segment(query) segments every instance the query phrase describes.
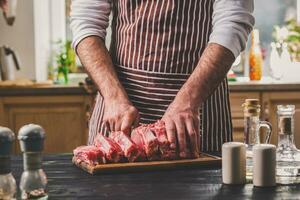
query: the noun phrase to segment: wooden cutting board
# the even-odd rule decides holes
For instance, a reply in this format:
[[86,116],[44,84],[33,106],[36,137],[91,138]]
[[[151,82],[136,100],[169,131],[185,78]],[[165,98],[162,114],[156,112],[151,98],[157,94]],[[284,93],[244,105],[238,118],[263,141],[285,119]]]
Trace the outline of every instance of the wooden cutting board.
[[94,166],[89,165],[83,162],[79,163],[73,157],[73,163],[80,168],[87,172],[91,174],[107,174],[118,173],[135,172],[156,171],[165,170],[195,168],[213,166],[221,166],[221,158],[219,157],[203,153],[202,152],[200,158],[194,159],[189,159],[169,161],[151,161],[143,162],[123,163],[101,164]]

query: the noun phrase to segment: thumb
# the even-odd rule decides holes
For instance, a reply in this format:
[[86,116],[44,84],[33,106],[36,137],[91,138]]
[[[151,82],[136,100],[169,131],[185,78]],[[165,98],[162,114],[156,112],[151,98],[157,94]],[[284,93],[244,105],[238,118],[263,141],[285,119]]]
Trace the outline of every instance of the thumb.
[[138,112],[137,115],[134,121],[133,126],[134,128],[138,126],[139,126],[140,120],[140,115]]

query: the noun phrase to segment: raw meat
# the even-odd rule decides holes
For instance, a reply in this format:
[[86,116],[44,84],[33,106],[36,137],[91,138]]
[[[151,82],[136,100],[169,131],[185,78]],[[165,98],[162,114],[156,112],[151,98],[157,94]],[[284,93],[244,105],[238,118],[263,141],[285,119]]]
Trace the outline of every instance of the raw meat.
[[111,138],[119,145],[124,153],[125,157],[129,160],[127,161],[131,162],[145,160],[145,154],[143,148],[141,148],[132,141],[125,133],[121,131],[116,131],[118,132],[111,132],[110,137]]
[[131,134],[131,137],[132,141],[136,143],[140,148],[144,149],[145,152],[148,159],[149,160],[158,160],[160,159],[159,152],[159,144],[158,140],[154,134],[150,129],[148,126],[142,125],[133,130]]
[[94,145],[99,148],[100,148],[100,150],[104,152],[106,160],[113,163],[120,162],[124,157],[124,153],[119,145],[110,138],[104,136],[100,133],[96,136]]
[[167,138],[167,135],[164,122],[160,120],[159,119],[156,123],[152,124],[149,125],[150,130],[155,134],[158,140],[159,144],[159,148],[161,155],[162,160],[173,160],[177,158],[176,151],[176,146],[175,146],[172,148],[171,149],[170,143]]
[[73,150],[74,157],[77,159],[77,163],[84,162],[90,165],[95,165],[103,163],[105,163],[105,157],[103,152],[98,148],[94,146],[80,146]]

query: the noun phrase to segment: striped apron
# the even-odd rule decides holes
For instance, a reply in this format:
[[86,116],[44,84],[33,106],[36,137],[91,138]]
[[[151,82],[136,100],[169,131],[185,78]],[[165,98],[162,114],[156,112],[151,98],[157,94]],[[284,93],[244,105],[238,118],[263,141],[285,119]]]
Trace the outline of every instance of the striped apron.
[[[139,110],[141,118],[140,123],[150,123],[162,117],[168,106],[172,101],[181,87],[189,77],[197,65],[202,53],[207,45],[212,26],[213,0],[112,0],[113,15],[112,28],[112,39],[110,51],[118,76],[134,106]],[[202,105],[200,117],[201,121],[200,132],[202,138],[201,151],[220,151],[222,143],[232,140],[232,129],[227,80],[225,79],[218,87],[212,95]],[[102,96],[99,92],[95,100],[95,105],[89,123],[89,144],[93,144],[96,134],[106,134],[106,128],[102,120],[104,112],[104,104]]]

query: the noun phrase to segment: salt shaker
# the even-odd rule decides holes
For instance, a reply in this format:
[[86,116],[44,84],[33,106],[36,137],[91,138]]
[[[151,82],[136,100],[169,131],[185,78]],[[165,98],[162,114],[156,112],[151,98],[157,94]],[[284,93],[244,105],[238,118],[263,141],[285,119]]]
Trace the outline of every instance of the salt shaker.
[[11,172],[11,159],[10,155],[11,155],[12,146],[15,136],[14,138],[14,133],[9,129],[5,127],[0,127],[0,199],[3,200],[10,200],[15,198],[16,192],[16,182]]
[[275,186],[276,184],[276,146],[271,144],[258,144],[253,146],[253,182],[254,186],[261,187],[266,187]]
[[229,143],[224,143],[222,147],[222,173],[223,183],[228,184],[245,184],[246,182],[246,147],[244,143],[236,142],[227,142]]
[[23,160],[24,170],[22,174],[20,182],[21,196],[22,199],[45,199],[48,197],[46,191],[47,178],[42,168],[42,153],[44,145],[45,133],[44,129],[40,125],[30,124],[24,126],[19,130],[18,137],[20,144],[21,150],[23,154]]

